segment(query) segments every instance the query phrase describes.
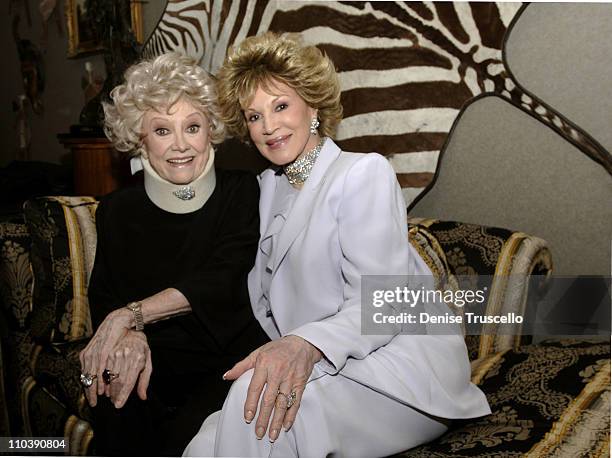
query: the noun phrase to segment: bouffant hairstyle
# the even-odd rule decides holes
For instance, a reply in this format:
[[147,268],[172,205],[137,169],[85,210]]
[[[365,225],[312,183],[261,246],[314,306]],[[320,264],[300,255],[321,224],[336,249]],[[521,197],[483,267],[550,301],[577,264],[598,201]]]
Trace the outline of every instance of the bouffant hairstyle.
[[128,68],[124,75],[125,83],[115,87],[110,94],[113,103],[102,103],[105,115],[104,131],[117,150],[127,152],[138,157],[143,151],[143,142],[142,121],[146,112],[152,110],[169,112],[174,104],[181,99],[185,99],[207,116],[211,128],[210,141],[216,145],[225,139],[225,127],[220,119],[213,80],[209,74],[197,64],[196,59],[174,52],[164,54],[152,59],[144,60]]
[[221,116],[229,133],[245,141],[249,139],[248,129],[242,108],[249,104],[260,85],[267,91],[272,87],[275,80],[281,82],[292,88],[309,106],[318,110],[318,117],[320,122],[319,131],[322,136],[333,137],[342,118],[342,107],[340,101],[340,84],[332,61],[316,47],[303,45],[297,34],[277,34],[270,31],[261,35],[246,38],[237,46],[230,48],[227,58],[217,75],[217,91]]

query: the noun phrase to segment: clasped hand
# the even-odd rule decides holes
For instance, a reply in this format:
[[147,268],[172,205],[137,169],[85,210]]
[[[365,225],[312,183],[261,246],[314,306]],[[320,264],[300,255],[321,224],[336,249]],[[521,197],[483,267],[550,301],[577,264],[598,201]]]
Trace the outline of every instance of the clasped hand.
[[109,396],[116,408],[120,408],[124,406],[131,392],[137,383],[137,393],[140,399],[146,400],[146,394],[152,371],[152,366],[151,355],[146,336],[143,332],[139,331],[130,330],[118,343],[109,356],[107,364],[107,369],[112,373],[119,374],[118,378],[105,387],[105,394]]
[[[234,380],[238,378],[245,372],[254,368],[254,372],[248,388],[246,401],[244,407],[244,419],[249,424],[254,418],[259,407],[259,414],[257,418],[255,432],[257,437],[261,439],[269,428],[269,438],[272,443],[279,437],[281,425],[287,432],[294,423],[306,385],[314,366],[322,357],[321,352],[314,346],[300,337],[291,335],[268,343],[255,350],[246,358],[237,363],[233,368],[224,375],[225,380]],[[290,395],[293,390],[296,395],[294,404],[288,408],[286,395]]]
[[[152,370],[150,351],[146,337],[144,333],[129,329],[130,316],[119,309],[109,314],[102,323],[86,347],[79,355],[82,372],[96,375],[94,382],[90,387],[85,389],[85,394],[89,403],[93,408],[97,403],[97,396],[105,394],[110,397],[116,408],[123,407],[138,379],[137,393],[142,400],[146,399],[146,392]],[[119,374],[109,385],[103,383],[102,374],[105,369],[114,374]]]

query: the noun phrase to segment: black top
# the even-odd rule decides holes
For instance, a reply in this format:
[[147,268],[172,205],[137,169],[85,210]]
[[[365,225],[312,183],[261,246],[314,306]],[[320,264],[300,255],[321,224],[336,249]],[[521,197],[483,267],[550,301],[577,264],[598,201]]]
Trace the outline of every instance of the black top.
[[155,371],[164,370],[166,376],[196,373],[213,375],[226,370],[269,339],[253,315],[248,296],[246,277],[254,262],[259,235],[259,219],[258,210],[259,188],[255,177],[245,172],[217,170],[215,190],[202,208],[190,214],[175,214],[164,211],[151,202],[142,185],[116,191],[103,198],[98,207],[96,219],[98,238],[96,257],[89,287],[89,296],[94,327],[98,326],[108,313],[133,301],[143,299],[167,288],[175,288],[183,293],[192,307],[192,313],[145,325]]

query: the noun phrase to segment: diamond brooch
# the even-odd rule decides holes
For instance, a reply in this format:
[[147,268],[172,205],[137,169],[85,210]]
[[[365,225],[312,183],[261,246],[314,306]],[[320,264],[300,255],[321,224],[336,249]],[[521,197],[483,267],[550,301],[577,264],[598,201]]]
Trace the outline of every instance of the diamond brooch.
[[190,186],[185,186],[175,191],[173,191],[173,195],[177,197],[179,199],[184,200],[184,201],[193,199],[195,196],[195,190]]

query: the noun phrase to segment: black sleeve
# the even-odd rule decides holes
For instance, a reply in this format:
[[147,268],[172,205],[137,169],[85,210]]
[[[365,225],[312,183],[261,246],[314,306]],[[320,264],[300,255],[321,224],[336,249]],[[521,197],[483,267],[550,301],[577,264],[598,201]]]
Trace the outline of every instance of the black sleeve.
[[107,235],[104,229],[105,217],[105,213],[107,202],[103,200],[99,203],[96,213],[96,223],[97,241],[95,259],[89,283],[88,292],[89,303],[93,329],[96,330],[106,316],[120,305],[120,301],[113,291],[109,274],[110,270],[107,264],[105,250],[105,239]]
[[215,236],[214,247],[198,270],[179,281],[174,287],[183,293],[191,305],[194,315],[209,332],[217,343],[223,347],[229,344],[241,333],[255,321],[250,304],[247,286],[247,276],[253,265],[259,239],[259,186],[255,177],[246,173],[240,175],[225,187],[222,194],[223,201],[223,209]]

